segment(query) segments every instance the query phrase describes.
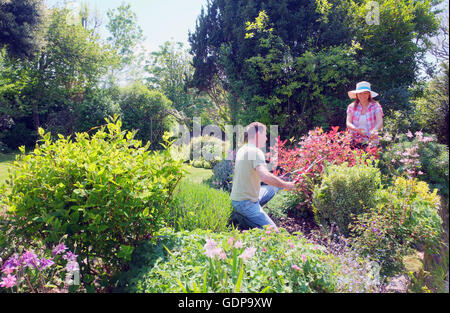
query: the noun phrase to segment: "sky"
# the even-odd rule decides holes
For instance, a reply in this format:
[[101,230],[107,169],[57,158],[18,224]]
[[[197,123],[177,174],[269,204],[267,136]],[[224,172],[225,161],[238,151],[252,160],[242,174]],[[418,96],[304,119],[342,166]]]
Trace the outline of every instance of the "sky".
[[[109,9],[114,9],[118,7],[123,3],[129,3],[133,12],[137,14],[137,23],[142,28],[145,38],[144,47],[149,51],[153,51],[158,50],[158,47],[167,41],[178,41],[184,43],[186,49],[189,46],[188,41],[188,31],[194,32],[197,17],[200,15],[202,5],[206,6],[207,0],[82,0],[73,0],[74,3],[88,2],[89,7],[93,10],[98,9],[102,17],[102,26],[106,39],[107,33],[105,26],[108,20],[106,13]],[[58,3],[64,2],[60,0],[46,0],[48,6],[53,6]]]

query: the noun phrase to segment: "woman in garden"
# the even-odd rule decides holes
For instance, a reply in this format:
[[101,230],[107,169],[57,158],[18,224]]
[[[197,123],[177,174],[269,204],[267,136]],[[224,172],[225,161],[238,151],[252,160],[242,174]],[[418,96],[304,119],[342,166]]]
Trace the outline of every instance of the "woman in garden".
[[371,86],[370,83],[363,81],[356,84],[356,90],[349,91],[347,95],[351,98],[356,100],[347,107],[347,116],[346,125],[353,137],[354,144],[358,146],[369,144],[379,144],[378,133],[383,127],[383,112],[381,106],[377,101],[372,99],[379,94],[371,90]]

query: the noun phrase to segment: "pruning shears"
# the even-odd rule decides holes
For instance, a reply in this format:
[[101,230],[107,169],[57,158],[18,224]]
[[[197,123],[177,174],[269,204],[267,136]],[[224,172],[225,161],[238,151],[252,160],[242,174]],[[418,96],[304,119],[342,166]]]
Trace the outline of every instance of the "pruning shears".
[[310,164],[306,170],[300,169],[295,170],[284,174],[279,177],[283,177],[287,175],[289,176],[298,172],[303,171],[304,174],[305,173],[309,172],[314,165],[318,162],[324,159],[326,157],[321,157],[316,159]]

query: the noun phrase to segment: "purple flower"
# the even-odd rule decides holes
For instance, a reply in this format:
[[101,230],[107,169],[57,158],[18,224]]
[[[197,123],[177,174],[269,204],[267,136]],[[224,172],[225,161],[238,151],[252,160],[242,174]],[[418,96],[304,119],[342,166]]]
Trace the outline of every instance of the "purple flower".
[[57,256],[56,255],[64,253],[67,248],[64,244],[65,243],[60,243],[62,244],[59,244],[54,248],[52,252],[53,256]]
[[32,267],[37,268],[39,264],[39,261],[36,254],[31,250],[26,250],[22,255],[19,260],[19,262],[29,267]]
[[78,255],[76,255],[70,251],[69,251],[61,258],[65,259],[63,260],[76,261],[76,259]]
[[13,255],[3,264],[3,268],[5,267],[9,267],[16,268],[20,266],[20,264],[17,255]]
[[47,268],[53,265],[54,264],[55,264],[52,260],[52,258],[48,259],[43,258],[43,259],[40,260],[40,264],[39,269],[42,270]]
[[0,286],[4,288],[9,288],[13,287],[16,283],[16,278],[15,276],[7,275],[7,277],[4,277],[2,281],[1,283],[0,281]]

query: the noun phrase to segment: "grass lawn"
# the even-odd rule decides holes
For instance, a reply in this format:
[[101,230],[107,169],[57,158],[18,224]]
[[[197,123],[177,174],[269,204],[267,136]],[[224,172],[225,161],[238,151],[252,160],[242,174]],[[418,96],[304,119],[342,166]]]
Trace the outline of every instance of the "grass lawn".
[[185,178],[184,177],[185,181],[187,179],[192,181],[196,183],[201,183],[209,178],[213,176],[213,171],[210,169],[197,168],[190,166],[186,165],[186,168],[188,172]]
[[2,185],[8,177],[8,168],[12,167],[11,166],[11,164],[15,159],[16,154],[12,153],[13,154],[0,154],[0,185]]

